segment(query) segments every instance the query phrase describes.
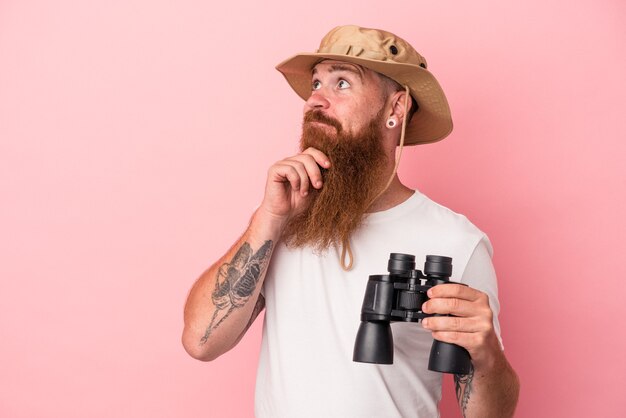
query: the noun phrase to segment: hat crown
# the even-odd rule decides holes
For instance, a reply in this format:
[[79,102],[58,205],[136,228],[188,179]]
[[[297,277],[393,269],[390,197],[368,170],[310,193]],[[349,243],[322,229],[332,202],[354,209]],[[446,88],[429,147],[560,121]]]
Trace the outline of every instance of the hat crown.
[[407,42],[401,38],[389,32],[381,30],[361,27],[353,25],[335,27],[323,38],[317,51],[318,53],[329,54],[334,54],[365,58],[380,61],[389,61],[400,63],[416,65],[426,68],[427,64],[425,59]]

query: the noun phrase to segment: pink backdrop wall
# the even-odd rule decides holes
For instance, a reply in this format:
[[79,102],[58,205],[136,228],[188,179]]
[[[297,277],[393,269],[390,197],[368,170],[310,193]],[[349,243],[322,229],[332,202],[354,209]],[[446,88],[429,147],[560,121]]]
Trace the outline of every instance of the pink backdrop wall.
[[[196,277],[238,236],[261,197],[267,166],[296,149],[302,104],[272,66],[297,51],[314,49],[324,33],[335,25],[349,23],[386,28],[410,40],[424,55],[449,96],[456,129],[447,141],[405,151],[400,173],[404,181],[475,221],[493,240],[503,308],[501,316],[506,353],[523,381],[518,417],[616,417],[625,415],[625,272],[624,247],[626,201],[625,142],[626,8],[622,0],[425,2],[319,1],[310,3],[177,1],[3,1],[0,5],[0,411],[1,417],[252,417],[254,380],[260,335],[258,322],[240,345],[214,363],[199,363],[186,356],[179,341],[185,295]],[[443,405],[444,416],[457,416],[450,390]]]

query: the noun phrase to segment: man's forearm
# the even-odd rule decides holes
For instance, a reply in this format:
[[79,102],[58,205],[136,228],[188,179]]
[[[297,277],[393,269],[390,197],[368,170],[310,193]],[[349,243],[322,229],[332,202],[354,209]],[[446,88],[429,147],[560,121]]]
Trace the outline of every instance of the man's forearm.
[[488,365],[477,365],[476,369],[472,368],[470,374],[461,376],[456,375],[454,379],[457,398],[463,418],[477,417],[484,418],[494,417],[501,418],[512,417],[516,407],[519,393],[519,379],[502,352]]
[[275,243],[280,237],[280,227],[266,218],[261,220],[259,214],[255,213],[248,228],[244,234],[219,261],[212,266],[197,280],[189,294],[185,308],[185,325],[182,338],[184,347],[192,357],[202,360],[212,360],[232,348],[237,342],[263,307],[263,300],[259,298],[260,291]]

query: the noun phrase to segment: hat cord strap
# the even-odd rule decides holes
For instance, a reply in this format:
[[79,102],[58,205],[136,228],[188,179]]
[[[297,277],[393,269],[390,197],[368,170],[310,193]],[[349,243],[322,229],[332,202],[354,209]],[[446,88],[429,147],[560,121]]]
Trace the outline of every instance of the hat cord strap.
[[[341,266],[344,271],[348,271],[352,269],[354,257],[351,247],[349,238],[344,238],[342,243],[341,262]],[[349,257],[349,262],[350,263],[346,264],[346,255],[350,256]]]
[[[397,172],[399,165],[405,140],[405,134],[407,122],[407,116],[410,93],[409,87],[406,84],[404,87],[406,92],[404,108],[404,115],[402,123],[402,127],[399,148],[396,153],[396,159],[393,171],[384,188],[380,190],[378,194],[371,201],[370,205],[380,197],[385,192],[392,182]],[[344,271],[348,271],[352,269],[354,258],[349,237],[345,237],[342,241],[342,249],[340,261],[341,261],[341,266]],[[349,255],[349,263],[346,262],[346,255]]]

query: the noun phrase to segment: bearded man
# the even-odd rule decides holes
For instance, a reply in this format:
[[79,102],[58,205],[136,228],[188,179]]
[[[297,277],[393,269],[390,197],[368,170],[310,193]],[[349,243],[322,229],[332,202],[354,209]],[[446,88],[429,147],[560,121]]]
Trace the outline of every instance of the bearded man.
[[[402,146],[433,142],[445,138],[453,128],[444,92],[426,67],[426,61],[403,39],[381,30],[342,25],[325,36],[317,53],[299,54],[277,65],[291,86],[305,101],[301,153],[277,162],[269,168],[264,197],[242,237],[196,281],[187,300],[182,344],[192,357],[206,361],[213,360],[235,346],[261,311],[266,310],[257,380],[255,413],[259,417],[437,417],[441,390],[442,374],[426,370],[432,339],[460,345],[470,354],[472,366],[468,374],[454,376],[463,417],[512,417],[517,401],[520,382],[503,354],[499,328],[496,278],[491,261],[491,246],[486,235],[466,219],[400,183],[396,171]],[[415,254],[422,266],[427,253],[452,256],[457,280],[467,285],[447,284],[431,288],[422,309],[427,314],[453,315],[428,317],[419,325],[408,323],[394,323],[394,365],[377,365],[352,362],[352,354],[368,275],[382,271],[391,252]]]

